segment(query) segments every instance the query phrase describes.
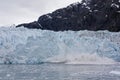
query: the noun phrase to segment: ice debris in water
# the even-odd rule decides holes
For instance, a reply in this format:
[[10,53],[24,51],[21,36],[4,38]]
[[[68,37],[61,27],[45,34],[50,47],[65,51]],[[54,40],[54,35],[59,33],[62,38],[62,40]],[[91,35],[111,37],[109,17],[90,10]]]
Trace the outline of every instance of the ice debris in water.
[[119,75],[120,77],[120,71],[111,71],[110,74]]

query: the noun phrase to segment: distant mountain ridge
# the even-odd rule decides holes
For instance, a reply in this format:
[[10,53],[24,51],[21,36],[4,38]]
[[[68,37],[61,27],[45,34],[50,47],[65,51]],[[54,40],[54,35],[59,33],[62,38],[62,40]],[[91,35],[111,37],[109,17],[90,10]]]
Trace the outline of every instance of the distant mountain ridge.
[[36,21],[29,23],[21,24],[15,27],[19,27],[23,26],[28,28],[37,29],[49,30],[58,31],[62,31],[71,30],[75,31],[84,30],[90,30],[94,31],[101,30],[106,30],[113,31],[115,32],[120,31],[120,0],[82,0],[82,2],[75,3],[68,6],[64,8],[60,9],[57,10],[51,13],[46,14],[39,17],[38,21]]

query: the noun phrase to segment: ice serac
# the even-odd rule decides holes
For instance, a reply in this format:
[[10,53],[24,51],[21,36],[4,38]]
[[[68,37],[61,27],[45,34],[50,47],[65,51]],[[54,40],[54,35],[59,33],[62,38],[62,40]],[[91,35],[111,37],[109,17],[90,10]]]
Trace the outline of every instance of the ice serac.
[[118,0],[82,0],[82,2],[75,3],[68,6],[64,8],[59,9],[51,13],[47,14],[44,15],[39,17],[38,21],[37,21],[30,23],[23,24],[16,26],[19,27],[23,26],[29,28],[34,28],[47,30],[62,31],[71,30],[75,31],[84,30],[90,30],[94,31],[101,30],[117,31],[120,31],[120,1]]
[[76,64],[108,64],[115,63],[120,61],[120,32],[114,32],[114,33],[106,31],[96,31],[98,32],[90,31],[79,31],[77,32],[73,31],[57,32],[44,30],[34,29],[27,29],[22,27],[20,28],[7,28],[3,27],[5,28],[0,28],[0,63],[11,64],[38,64],[46,62],[53,63],[57,63]]

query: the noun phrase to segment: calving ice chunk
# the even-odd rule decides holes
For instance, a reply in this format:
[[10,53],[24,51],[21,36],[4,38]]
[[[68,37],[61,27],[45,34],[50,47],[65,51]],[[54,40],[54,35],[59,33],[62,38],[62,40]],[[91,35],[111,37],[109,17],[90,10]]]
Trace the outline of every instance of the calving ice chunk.
[[93,32],[95,31],[68,31],[60,32],[62,31],[57,32],[44,30],[36,29],[27,29],[22,27],[20,28],[8,28],[3,27],[5,28],[0,28],[0,63],[15,64],[38,64],[46,62],[58,63],[75,64],[99,64],[97,63],[104,64],[112,64],[120,61],[120,34],[119,32],[115,32],[101,31]]

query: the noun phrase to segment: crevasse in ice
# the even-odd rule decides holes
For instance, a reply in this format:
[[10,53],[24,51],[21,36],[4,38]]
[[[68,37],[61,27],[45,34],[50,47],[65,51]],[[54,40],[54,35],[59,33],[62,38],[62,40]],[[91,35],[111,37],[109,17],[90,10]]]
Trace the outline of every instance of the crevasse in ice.
[[38,64],[46,62],[49,63],[57,63],[76,64],[106,64],[118,62],[120,61],[120,32],[99,31],[96,32],[92,31],[76,31],[78,32],[72,31],[56,32],[52,31],[42,30],[21,28],[17,28],[3,27],[4,28],[0,28],[0,63],[2,64],[6,63],[11,64]]

